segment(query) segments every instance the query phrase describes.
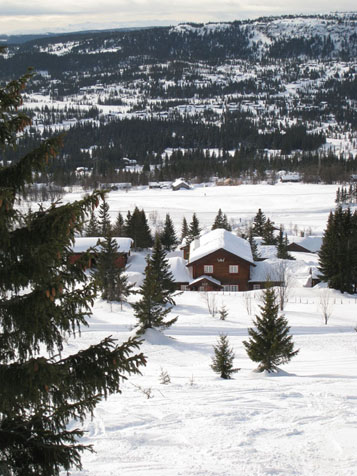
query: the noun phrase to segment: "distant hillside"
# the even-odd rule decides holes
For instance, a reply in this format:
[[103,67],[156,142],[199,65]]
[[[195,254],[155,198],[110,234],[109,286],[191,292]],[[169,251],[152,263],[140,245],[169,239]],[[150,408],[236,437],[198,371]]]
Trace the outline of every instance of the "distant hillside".
[[7,64],[0,64],[2,70],[15,74],[23,70],[23,64],[30,64],[36,68],[54,73],[58,71],[90,71],[94,69],[110,70],[122,62],[146,63],[156,61],[167,61],[171,60],[220,62],[229,59],[275,59],[297,58],[349,60],[357,57],[357,13],[310,16],[290,16],[261,18],[256,20],[225,23],[194,24],[190,23],[182,24],[175,27],[161,27],[138,29],[75,33],[31,39],[24,43],[9,47]]

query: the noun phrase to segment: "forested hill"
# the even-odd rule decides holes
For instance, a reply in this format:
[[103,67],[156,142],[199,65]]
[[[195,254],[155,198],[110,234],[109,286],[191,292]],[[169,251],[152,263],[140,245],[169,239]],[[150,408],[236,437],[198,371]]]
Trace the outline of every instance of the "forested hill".
[[6,71],[16,73],[23,68],[24,61],[38,69],[45,69],[53,73],[57,71],[80,71],[100,68],[105,70],[117,67],[120,62],[140,60],[142,62],[177,60],[189,60],[218,62],[229,59],[268,59],[303,58],[348,60],[357,57],[357,13],[339,14],[330,15],[268,17],[255,20],[201,24],[186,23],[173,27],[160,27],[123,31],[84,32],[40,38],[18,45],[9,46],[9,56],[6,62]]

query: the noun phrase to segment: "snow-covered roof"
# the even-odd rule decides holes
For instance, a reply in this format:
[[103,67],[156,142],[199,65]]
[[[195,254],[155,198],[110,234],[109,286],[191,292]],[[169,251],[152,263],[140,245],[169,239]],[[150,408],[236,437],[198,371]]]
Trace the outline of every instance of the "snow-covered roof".
[[190,187],[190,186],[184,179],[180,178],[178,179],[177,179],[172,183],[172,187],[174,188],[182,186],[186,187]]
[[186,261],[181,257],[172,257],[167,259],[170,267],[171,274],[172,272],[174,282],[179,283],[183,283],[191,281],[191,277],[188,270],[186,266]]
[[251,274],[249,282],[270,282],[268,281],[274,282],[279,281],[278,264],[280,260],[272,259],[274,260],[269,260],[257,262],[255,267],[251,267]]
[[189,284],[190,286],[199,282],[205,279],[219,286],[221,286],[221,282],[218,280],[210,276],[206,275],[201,275],[201,276],[189,282]]
[[260,258],[265,259],[271,258],[275,258],[277,255],[277,247],[274,245],[259,245],[258,247],[258,251]]
[[252,264],[254,264],[250,245],[248,241],[235,235],[235,234],[224,229],[217,229],[211,231],[195,240],[190,244],[190,253],[189,264],[220,249],[223,249],[235,255]]
[[[81,253],[86,252],[90,248],[96,246],[98,240],[104,240],[104,238],[98,237],[77,237],[74,244],[72,248],[73,252],[77,253]],[[130,251],[133,241],[131,238],[125,237],[114,237],[113,239],[116,241],[119,248],[119,253],[127,253]],[[99,252],[101,247],[98,247]]]
[[296,243],[299,245],[312,252],[317,252],[320,250],[322,243],[322,236],[309,236],[305,237],[295,237],[290,241]]

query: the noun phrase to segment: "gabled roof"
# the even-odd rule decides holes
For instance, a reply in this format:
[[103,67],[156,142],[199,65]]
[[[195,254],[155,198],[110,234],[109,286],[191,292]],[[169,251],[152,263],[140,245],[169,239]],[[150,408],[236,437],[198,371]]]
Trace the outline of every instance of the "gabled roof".
[[196,284],[201,281],[204,280],[205,280],[209,281],[218,286],[222,286],[220,281],[210,276],[206,275],[201,275],[201,276],[189,282],[189,286]]
[[[86,252],[90,248],[96,246],[98,240],[105,240],[101,237],[76,237],[74,245],[72,247],[73,253],[82,253]],[[124,237],[114,237],[113,239],[116,241],[119,248],[119,253],[129,253],[133,242],[132,238]],[[100,251],[100,245],[97,250]]]
[[235,234],[224,229],[215,229],[193,241],[190,246],[190,253],[189,264],[190,264],[218,250],[222,249],[254,265],[254,263],[250,245],[248,241],[235,235]]
[[298,244],[299,245],[307,250],[311,252],[318,252],[320,249],[322,244],[322,240],[323,240],[322,236],[308,236],[306,237],[294,237],[290,243],[290,245],[294,243]]

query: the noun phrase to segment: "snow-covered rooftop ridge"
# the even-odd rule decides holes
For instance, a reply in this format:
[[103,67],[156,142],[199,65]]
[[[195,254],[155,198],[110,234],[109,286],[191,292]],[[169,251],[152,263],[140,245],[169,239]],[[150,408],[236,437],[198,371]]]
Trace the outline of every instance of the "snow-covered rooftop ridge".
[[[98,240],[105,240],[101,237],[77,237],[74,244],[72,248],[73,252],[77,253],[81,253],[86,252],[89,248],[94,247],[97,245]],[[133,241],[131,238],[125,237],[114,237],[113,239],[116,241],[119,248],[119,253],[127,253],[130,251]],[[100,252],[100,245],[98,249]]]
[[215,229],[201,236],[190,244],[190,255],[189,264],[220,249],[223,249],[241,258],[250,263],[254,264],[250,245],[248,241],[235,235],[235,234],[224,229]]
[[179,283],[184,283],[188,282],[192,279],[186,266],[186,261],[181,257],[172,257],[167,259],[170,267],[171,274],[172,272],[174,282]]
[[292,240],[290,236],[290,241],[298,244],[303,247],[312,252],[317,252],[320,250],[322,243],[322,236],[309,236],[305,237],[293,237]]

